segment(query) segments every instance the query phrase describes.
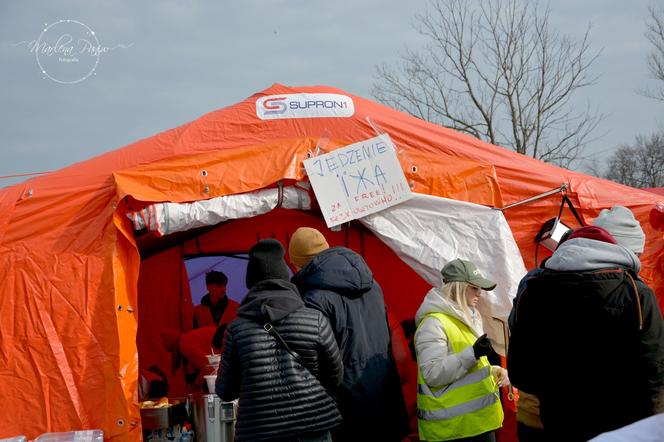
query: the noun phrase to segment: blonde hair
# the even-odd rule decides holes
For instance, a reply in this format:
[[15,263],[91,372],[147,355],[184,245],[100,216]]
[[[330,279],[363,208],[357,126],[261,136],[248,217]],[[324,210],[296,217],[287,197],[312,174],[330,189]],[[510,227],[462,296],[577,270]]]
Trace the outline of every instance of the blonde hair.
[[460,309],[466,320],[469,324],[473,323],[471,310],[466,299],[466,292],[470,284],[460,281],[455,281],[451,282],[445,283],[441,289],[443,296],[456,305]]

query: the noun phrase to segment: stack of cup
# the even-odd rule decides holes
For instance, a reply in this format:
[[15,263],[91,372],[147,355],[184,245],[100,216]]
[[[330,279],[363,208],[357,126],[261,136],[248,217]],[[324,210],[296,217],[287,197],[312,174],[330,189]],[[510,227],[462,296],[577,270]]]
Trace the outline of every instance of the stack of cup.
[[217,375],[216,374],[214,375],[205,375],[204,377],[207,384],[208,391],[211,395],[215,393],[215,382],[216,384]]
[[208,354],[210,355],[206,355],[209,364],[217,367],[219,365],[221,358],[221,354]]
[[207,383],[209,393],[215,393],[215,384],[217,376],[217,372],[221,358],[221,354],[212,354],[206,355],[209,364],[206,368],[206,373],[209,373],[203,376]]
[[209,355],[206,355],[208,362],[208,364],[206,368],[206,374],[212,375],[216,375],[219,365],[221,359],[221,355],[219,354],[213,354]]

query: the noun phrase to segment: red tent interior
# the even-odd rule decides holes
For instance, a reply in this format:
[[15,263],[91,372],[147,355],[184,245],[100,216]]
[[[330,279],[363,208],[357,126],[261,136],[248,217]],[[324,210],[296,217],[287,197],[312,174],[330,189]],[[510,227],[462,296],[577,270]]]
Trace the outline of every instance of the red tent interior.
[[[325,234],[330,245],[348,247],[360,253],[366,260],[383,290],[394,332],[400,332],[400,322],[405,319],[413,318],[416,310],[430,286],[402,261],[389,248],[357,221],[336,232],[328,230],[321,217],[311,212],[282,209],[277,209],[267,214],[252,218],[230,221],[215,228],[192,232],[178,238],[159,238],[149,235],[138,239],[142,260],[139,281],[139,311],[144,312],[139,317],[137,340],[140,370],[155,365],[169,375],[170,396],[181,396],[186,394],[183,370],[172,371],[171,354],[165,350],[160,337],[160,331],[175,324],[180,324],[180,331],[190,330],[192,326],[192,305],[187,276],[184,266],[184,258],[198,255],[246,253],[257,240],[265,238],[276,238],[286,246],[292,233],[300,226],[315,227]],[[409,412],[414,413],[416,385],[416,369],[407,352],[402,342],[398,342],[395,351],[399,357],[404,394],[409,406]]]

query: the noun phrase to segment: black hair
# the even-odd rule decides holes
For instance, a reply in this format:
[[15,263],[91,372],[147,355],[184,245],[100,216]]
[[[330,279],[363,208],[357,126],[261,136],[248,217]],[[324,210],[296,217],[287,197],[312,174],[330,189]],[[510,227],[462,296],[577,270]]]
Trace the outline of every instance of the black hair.
[[214,270],[207,273],[205,278],[206,284],[225,285],[228,283],[228,278],[223,272],[215,271]]

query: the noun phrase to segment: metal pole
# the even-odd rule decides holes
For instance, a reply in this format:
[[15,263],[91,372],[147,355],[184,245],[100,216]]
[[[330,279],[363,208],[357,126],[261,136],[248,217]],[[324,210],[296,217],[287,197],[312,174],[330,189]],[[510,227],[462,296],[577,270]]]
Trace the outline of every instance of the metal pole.
[[495,208],[495,210],[499,210],[503,211],[508,209],[514,207],[532,202],[549,196],[558,193],[565,193],[568,188],[568,183],[562,183],[560,187],[552,189],[543,193],[534,196],[508,205],[501,208]]

